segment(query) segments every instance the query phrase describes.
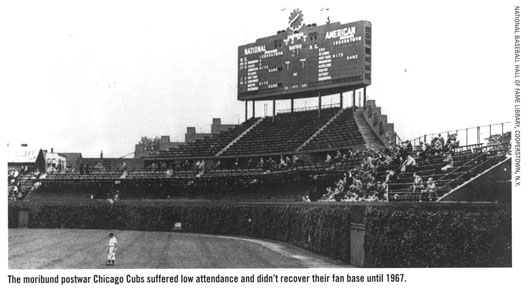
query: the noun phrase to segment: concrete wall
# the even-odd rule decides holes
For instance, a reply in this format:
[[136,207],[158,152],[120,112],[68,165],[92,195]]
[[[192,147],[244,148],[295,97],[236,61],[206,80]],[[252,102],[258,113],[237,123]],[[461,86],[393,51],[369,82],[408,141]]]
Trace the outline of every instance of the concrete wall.
[[363,112],[363,114],[366,120],[376,136],[387,146],[396,141],[396,134],[394,130],[394,124],[388,122],[387,115],[382,115],[381,107],[377,107],[375,100],[368,100],[367,105]]

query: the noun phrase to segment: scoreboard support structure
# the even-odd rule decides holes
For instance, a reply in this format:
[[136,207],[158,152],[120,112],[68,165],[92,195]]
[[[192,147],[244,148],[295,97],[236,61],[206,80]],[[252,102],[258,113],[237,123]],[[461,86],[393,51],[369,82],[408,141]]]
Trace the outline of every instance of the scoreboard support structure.
[[273,98],[273,122],[275,121],[276,105],[276,100],[277,99]]
[[366,106],[366,86],[364,86],[363,89],[363,108],[367,107]]
[[322,101],[321,91],[319,91],[318,94],[318,115],[319,119],[321,117],[321,113]]
[[353,113],[354,115],[356,109],[355,100],[355,96],[356,90],[357,89],[353,88],[352,95],[352,102]]

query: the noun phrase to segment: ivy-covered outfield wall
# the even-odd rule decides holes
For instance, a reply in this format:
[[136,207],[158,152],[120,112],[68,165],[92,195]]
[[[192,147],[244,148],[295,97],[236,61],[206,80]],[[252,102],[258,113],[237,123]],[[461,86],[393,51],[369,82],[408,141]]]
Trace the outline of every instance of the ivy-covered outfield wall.
[[10,228],[18,227],[18,210],[29,210],[29,228],[72,228],[163,231],[172,231],[176,222],[182,222],[182,231],[189,232],[252,237],[288,242],[320,254],[346,262],[350,262],[350,233],[351,223],[365,223],[364,247],[355,247],[364,249],[364,267],[454,267],[511,266],[511,216],[509,212],[496,205],[444,204],[360,204],[277,203],[188,202],[162,201],[123,201],[112,204],[103,201],[89,202],[10,202],[8,214]]

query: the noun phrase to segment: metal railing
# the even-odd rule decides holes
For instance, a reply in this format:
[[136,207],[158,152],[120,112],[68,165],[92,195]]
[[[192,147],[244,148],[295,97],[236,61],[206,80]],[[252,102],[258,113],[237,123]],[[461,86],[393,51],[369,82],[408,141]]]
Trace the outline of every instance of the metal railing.
[[[303,107],[295,108],[294,107],[293,112],[301,112],[305,111],[318,110],[319,107],[317,106],[305,106]],[[329,104],[323,105],[322,104],[321,109],[333,108],[337,108],[340,107],[340,103],[333,103],[335,104]],[[280,110],[276,110],[278,114],[283,113],[290,113],[291,111],[291,109],[284,109]]]
[[481,144],[479,143],[487,144],[487,138],[493,135],[498,134],[504,135],[503,134],[510,131],[509,124],[512,122],[504,122],[502,123],[492,124],[474,127],[465,128],[461,129],[457,129],[435,133],[428,134],[412,139],[411,142],[414,146],[418,145],[422,142],[427,143],[431,143],[432,139],[440,134],[447,141],[447,135],[456,133],[461,146],[473,144]]

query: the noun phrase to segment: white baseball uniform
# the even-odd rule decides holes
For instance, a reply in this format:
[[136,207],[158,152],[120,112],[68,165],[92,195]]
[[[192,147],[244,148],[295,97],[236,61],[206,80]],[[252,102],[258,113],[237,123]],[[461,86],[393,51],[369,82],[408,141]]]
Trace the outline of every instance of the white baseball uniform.
[[116,237],[111,237],[109,241],[109,245],[108,254],[107,253],[108,260],[115,260],[115,256],[117,247],[117,241]]

